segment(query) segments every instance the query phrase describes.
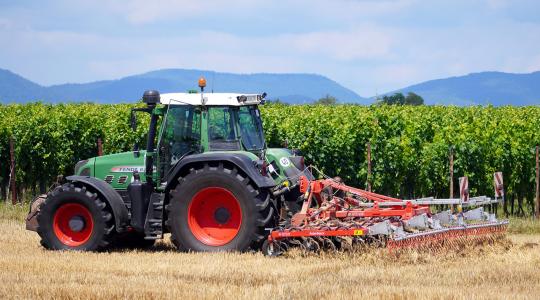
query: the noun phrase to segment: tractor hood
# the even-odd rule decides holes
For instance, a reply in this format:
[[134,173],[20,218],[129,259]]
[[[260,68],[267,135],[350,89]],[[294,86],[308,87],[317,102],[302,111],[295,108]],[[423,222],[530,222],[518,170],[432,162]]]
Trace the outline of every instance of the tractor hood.
[[265,153],[267,162],[269,163],[269,168],[270,174],[276,183],[279,184],[286,180],[291,181],[292,185],[296,183],[300,175],[304,175],[311,179],[312,179],[311,173],[305,169],[304,157],[296,155],[294,152],[286,148],[268,148]]
[[107,155],[96,157],[76,163],[75,172],[76,175],[83,175],[95,177],[103,180],[112,185],[113,188],[122,190],[127,188],[132,179],[133,171],[137,170],[141,176],[141,180],[145,180],[145,173],[144,158],[147,151],[140,151],[138,156],[136,157],[132,151]]
[[[100,156],[78,162],[75,167],[75,175],[88,176],[96,177],[109,183],[115,189],[124,191],[132,180],[133,171],[137,170],[141,176],[141,180],[145,182],[145,157],[146,151],[140,151],[137,158],[132,151]],[[303,174],[311,178],[309,171],[304,173],[305,166],[303,157],[297,155],[290,150],[285,148],[268,148],[265,153],[267,161],[269,165],[269,173],[276,184],[280,184],[286,180],[290,180],[292,184],[296,183],[299,176]],[[228,153],[241,153],[248,156],[251,160],[257,160],[257,156],[251,153],[242,151],[233,151],[223,152],[208,152],[213,154]]]

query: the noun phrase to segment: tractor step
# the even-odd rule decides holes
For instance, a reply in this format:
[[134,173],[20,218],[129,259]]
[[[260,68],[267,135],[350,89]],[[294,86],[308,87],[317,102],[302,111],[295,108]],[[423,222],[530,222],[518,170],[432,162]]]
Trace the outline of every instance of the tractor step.
[[160,193],[152,193],[150,199],[149,207],[148,207],[145,225],[144,227],[145,235],[145,239],[150,240],[163,239],[163,214],[164,194]]

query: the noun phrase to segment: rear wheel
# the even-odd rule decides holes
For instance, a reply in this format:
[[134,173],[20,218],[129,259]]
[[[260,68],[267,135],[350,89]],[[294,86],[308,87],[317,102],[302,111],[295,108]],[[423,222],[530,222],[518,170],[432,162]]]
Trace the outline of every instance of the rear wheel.
[[89,251],[105,249],[110,243],[114,229],[114,225],[113,218],[105,202],[101,201],[96,193],[90,192],[84,187],[77,187],[70,182],[57,188],[50,193],[47,198],[41,206],[39,214],[37,217],[38,226],[37,231],[41,238],[41,243],[46,249],[61,250],[84,250]]
[[272,202],[268,191],[255,189],[251,184],[249,178],[237,172],[236,168],[228,168],[221,164],[214,166],[206,165],[199,169],[192,169],[186,177],[179,179],[179,184],[170,194],[170,203],[167,207],[168,211],[168,219],[167,224],[171,231],[173,243],[181,250],[188,251],[217,251],[259,249],[267,234],[266,228],[275,226],[276,210]]

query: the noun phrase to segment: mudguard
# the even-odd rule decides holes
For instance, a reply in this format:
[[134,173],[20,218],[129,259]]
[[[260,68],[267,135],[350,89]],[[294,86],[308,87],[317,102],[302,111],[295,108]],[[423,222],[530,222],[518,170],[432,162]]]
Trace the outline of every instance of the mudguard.
[[91,187],[97,191],[104,198],[103,200],[107,202],[112,209],[115,221],[116,232],[123,232],[128,227],[129,221],[128,211],[120,194],[112,188],[109,184],[102,180],[98,179],[94,177],[84,176],[77,176],[75,175],[65,178],[69,181],[74,182],[78,182]]
[[253,162],[248,156],[241,153],[213,153],[209,152],[209,153],[196,154],[188,156],[179,161],[167,175],[165,179],[167,183],[166,189],[169,189],[171,186],[176,184],[175,180],[180,172],[185,168],[196,163],[213,162],[219,161],[228,162],[236,166],[249,177],[258,188],[270,188],[275,186],[275,182],[270,177],[261,175],[255,166]]

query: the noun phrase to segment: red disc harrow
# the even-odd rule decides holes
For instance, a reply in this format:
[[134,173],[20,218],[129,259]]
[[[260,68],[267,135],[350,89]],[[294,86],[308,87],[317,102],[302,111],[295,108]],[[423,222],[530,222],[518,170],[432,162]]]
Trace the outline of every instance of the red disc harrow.
[[[495,200],[485,196],[469,197],[468,188],[468,181],[466,177],[460,178],[460,198],[452,199],[435,199],[431,197],[418,199],[399,199],[363,190],[345,185],[339,178],[333,179],[310,180],[305,176],[300,177],[298,183],[303,196],[302,208],[286,223],[272,230],[263,248],[264,252],[269,255],[278,255],[292,247],[298,246],[306,250],[335,249],[349,249],[356,243],[365,244],[372,244],[390,249],[436,247],[464,239],[491,239],[504,235],[509,221],[496,219],[497,204],[504,201],[504,192],[502,184],[502,174],[496,172],[494,176]],[[453,209],[436,212],[435,208],[443,205]],[[484,206],[488,206],[488,211],[484,211]]]

